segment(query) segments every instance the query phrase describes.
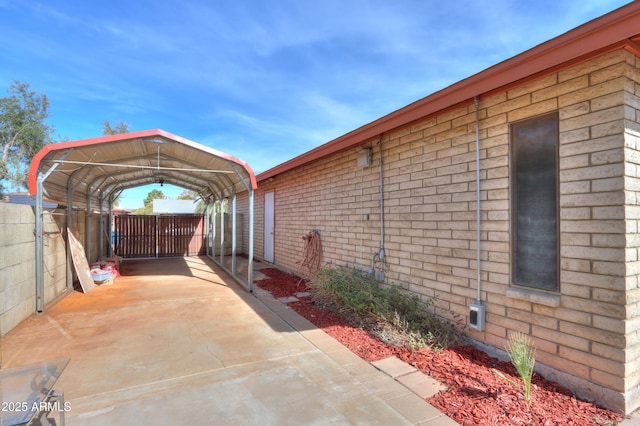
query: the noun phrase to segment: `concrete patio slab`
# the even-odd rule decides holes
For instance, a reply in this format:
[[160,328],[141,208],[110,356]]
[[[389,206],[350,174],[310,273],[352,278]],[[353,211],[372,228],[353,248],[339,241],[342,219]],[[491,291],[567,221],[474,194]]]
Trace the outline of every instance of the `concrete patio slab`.
[[447,389],[447,386],[431,377],[430,377],[396,357],[392,356],[372,363],[376,368],[393,378],[401,384],[423,399],[429,398],[439,392]]
[[398,357],[392,356],[372,363],[375,367],[386,373],[388,375],[394,378],[411,373],[416,372],[417,369],[402,361]]
[[396,378],[396,380],[414,392],[415,394],[424,399],[429,398],[441,391],[447,390],[447,386],[419,371],[418,371]]
[[122,276],[111,286],[97,287],[88,294],[72,293],[41,315],[30,317],[2,338],[3,367],[11,367],[48,360],[70,357],[71,361],[55,387],[64,392],[70,408],[66,415],[67,425],[159,424],[174,425],[212,424],[262,424],[266,425],[329,424],[443,424],[442,414],[411,392],[403,393],[392,378],[374,368],[267,293],[249,294],[206,257],[125,262]]

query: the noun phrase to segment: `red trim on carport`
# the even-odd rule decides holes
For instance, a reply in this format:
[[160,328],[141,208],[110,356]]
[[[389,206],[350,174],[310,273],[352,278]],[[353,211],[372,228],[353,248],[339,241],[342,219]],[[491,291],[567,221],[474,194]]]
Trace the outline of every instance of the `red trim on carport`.
[[160,129],[150,130],[103,136],[99,137],[45,145],[33,158],[31,162],[28,174],[29,194],[34,197],[37,193],[37,187],[36,182],[41,163],[50,153],[70,149],[100,144],[153,137],[163,137],[206,152],[241,166],[249,173],[252,189],[257,189],[257,182],[255,174],[248,164],[241,160],[235,157],[170,133]]

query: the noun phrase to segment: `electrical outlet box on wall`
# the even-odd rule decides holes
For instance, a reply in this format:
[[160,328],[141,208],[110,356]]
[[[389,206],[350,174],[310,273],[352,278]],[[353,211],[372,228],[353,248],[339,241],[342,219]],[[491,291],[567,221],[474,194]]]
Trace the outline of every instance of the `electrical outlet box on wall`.
[[485,306],[482,302],[478,301],[470,304],[469,321],[469,328],[480,331],[483,331],[485,328]]

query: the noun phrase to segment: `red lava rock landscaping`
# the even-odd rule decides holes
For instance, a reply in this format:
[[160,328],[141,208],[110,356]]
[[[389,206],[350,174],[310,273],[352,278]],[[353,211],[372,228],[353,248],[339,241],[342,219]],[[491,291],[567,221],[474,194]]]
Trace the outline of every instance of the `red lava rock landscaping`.
[[[394,355],[423,372],[448,385],[448,390],[440,392],[426,401],[462,425],[614,425],[623,420],[623,416],[575,398],[568,389],[547,380],[538,374],[534,373],[531,402],[528,406],[521,393],[512,385],[495,374],[493,369],[500,371],[514,382],[521,383],[518,375],[511,363],[498,360],[471,346],[460,346],[438,351],[427,349],[413,350],[388,346],[372,337],[364,330],[350,325],[347,321],[328,310],[317,306],[307,297],[287,305],[367,361],[372,362]],[[255,281],[259,287],[268,291],[276,298],[288,297],[307,290],[306,281],[273,268],[260,270],[271,279]]]

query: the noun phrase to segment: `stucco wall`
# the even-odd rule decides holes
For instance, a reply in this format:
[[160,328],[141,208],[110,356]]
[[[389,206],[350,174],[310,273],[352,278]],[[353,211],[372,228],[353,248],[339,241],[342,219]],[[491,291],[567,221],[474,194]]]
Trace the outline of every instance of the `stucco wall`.
[[[638,216],[637,197],[640,156],[638,141],[638,60],[629,52],[617,51],[500,93],[480,97],[481,254],[482,299],[487,307],[487,323],[484,332],[469,330],[468,335],[488,348],[503,348],[511,331],[521,331],[534,337],[540,371],[572,388],[576,393],[626,413],[638,407],[638,316]],[[436,311],[444,317],[468,320],[469,305],[476,299],[476,224],[475,105],[471,105],[418,121],[381,137],[383,168],[387,280],[425,298],[437,297]],[[370,269],[372,257],[381,246],[379,160],[378,140],[364,142],[374,153],[372,167],[359,168],[356,161],[362,146],[342,152],[261,182],[255,201],[255,256],[261,257],[263,250],[264,191],[275,191],[275,263],[295,271],[303,250],[302,235],[315,228],[321,233],[325,262]],[[560,231],[560,291],[555,293],[532,291],[511,285],[510,272],[511,223],[509,133],[512,122],[558,110],[560,119],[559,203]]]

